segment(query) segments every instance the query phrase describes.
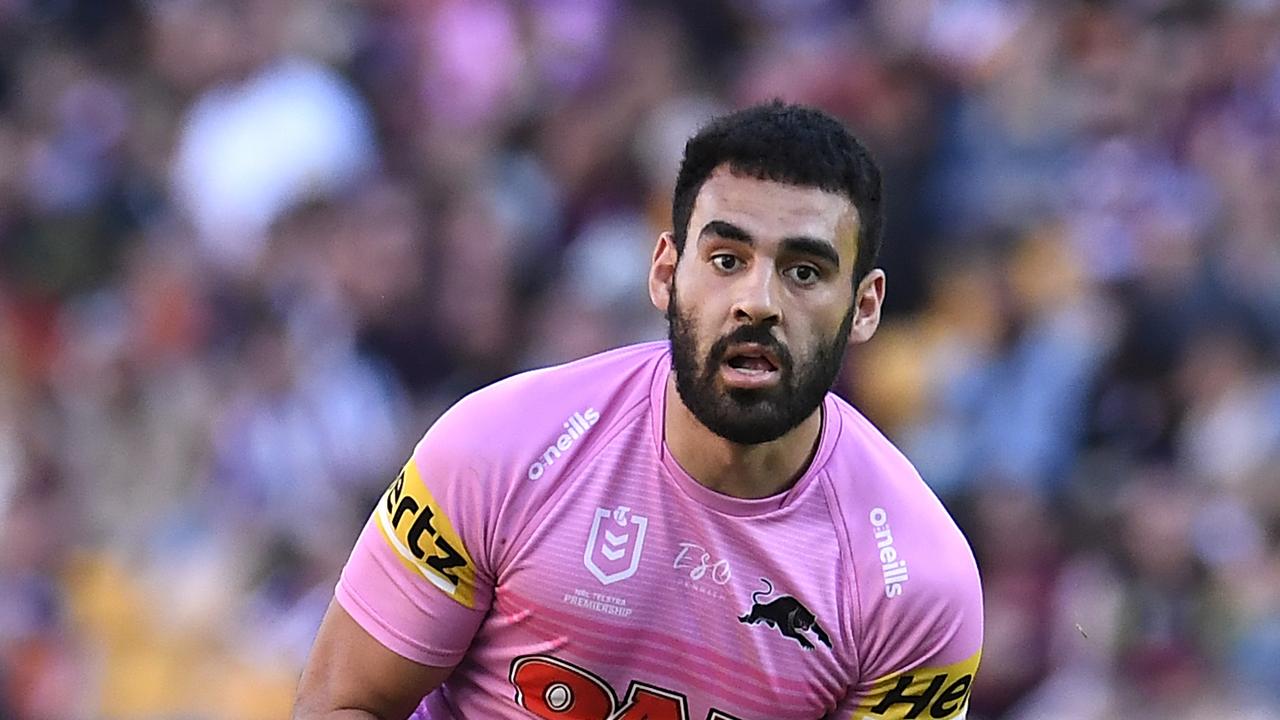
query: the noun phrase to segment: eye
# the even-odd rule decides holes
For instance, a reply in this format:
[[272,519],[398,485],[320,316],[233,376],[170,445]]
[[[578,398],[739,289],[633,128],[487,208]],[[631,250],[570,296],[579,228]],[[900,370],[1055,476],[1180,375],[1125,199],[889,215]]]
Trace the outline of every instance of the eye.
[[816,283],[821,277],[820,271],[816,267],[809,265],[796,265],[785,270],[786,275],[799,284],[804,285],[811,285]]
[[739,258],[733,255],[724,253],[714,255],[710,259],[711,263],[718,269],[724,272],[730,272],[738,268],[741,263]]

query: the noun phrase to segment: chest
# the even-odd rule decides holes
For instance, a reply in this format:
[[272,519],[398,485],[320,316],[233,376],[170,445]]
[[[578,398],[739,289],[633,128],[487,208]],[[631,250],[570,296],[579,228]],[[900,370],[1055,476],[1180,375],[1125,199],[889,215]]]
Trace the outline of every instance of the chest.
[[[512,663],[509,676],[526,703],[542,706],[542,717],[621,718],[642,718],[773,719],[821,717],[835,707],[852,683],[853,655],[845,640],[851,612],[839,588],[848,587],[836,534],[819,493],[798,500],[781,511],[739,517],[709,508],[683,494],[659,468],[586,468],[547,509],[514,551],[496,586],[494,610],[485,630],[491,638],[524,650]],[[564,715],[555,707],[573,700],[578,714]]]

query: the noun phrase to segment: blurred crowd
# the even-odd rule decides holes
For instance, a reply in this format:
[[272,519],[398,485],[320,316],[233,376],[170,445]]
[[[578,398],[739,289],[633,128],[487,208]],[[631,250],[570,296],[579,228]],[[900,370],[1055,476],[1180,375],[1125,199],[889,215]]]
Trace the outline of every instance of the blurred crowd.
[[0,0],[0,717],[21,720],[172,718],[250,720],[287,717],[295,680],[350,544],[373,503],[430,422],[460,395],[507,374],[666,333],[643,285],[652,242],[670,224],[670,192],[684,139],[714,112],[774,97],[817,105],[841,117],[871,146],[887,175],[886,319],[876,339],[852,352],[838,388],[900,444],[956,515],[973,543],[986,581],[987,641],[969,720],[1265,720],[1280,717],[1280,1],[1234,0]]

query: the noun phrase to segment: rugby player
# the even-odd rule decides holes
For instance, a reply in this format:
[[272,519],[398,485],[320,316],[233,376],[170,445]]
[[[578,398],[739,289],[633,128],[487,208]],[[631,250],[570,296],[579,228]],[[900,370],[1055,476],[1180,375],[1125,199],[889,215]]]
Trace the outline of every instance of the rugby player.
[[983,626],[979,575],[967,540],[907,459],[854,408],[830,392],[847,348],[870,339],[879,324],[886,277],[874,264],[881,241],[881,179],[872,157],[840,122],[815,109],[773,102],[714,119],[687,142],[673,197],[673,230],[658,236],[648,277],[650,299],[669,321],[669,340],[626,347],[502,380],[459,401],[429,429],[375,508],[348,560],[302,676],[294,716],[297,720],[382,719],[783,720],[964,719],[981,648]]

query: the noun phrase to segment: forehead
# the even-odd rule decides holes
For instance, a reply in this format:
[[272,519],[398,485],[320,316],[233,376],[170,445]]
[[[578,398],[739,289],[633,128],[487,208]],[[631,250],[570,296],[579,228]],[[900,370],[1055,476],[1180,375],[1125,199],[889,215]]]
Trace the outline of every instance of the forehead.
[[760,242],[776,241],[785,237],[804,236],[832,241],[843,258],[848,258],[851,266],[856,249],[858,222],[857,210],[849,199],[842,194],[813,187],[792,185],[734,173],[722,165],[714,170],[699,190],[690,219],[689,236],[695,240],[705,224],[713,220],[729,222],[748,232]]

